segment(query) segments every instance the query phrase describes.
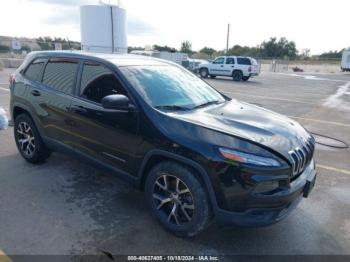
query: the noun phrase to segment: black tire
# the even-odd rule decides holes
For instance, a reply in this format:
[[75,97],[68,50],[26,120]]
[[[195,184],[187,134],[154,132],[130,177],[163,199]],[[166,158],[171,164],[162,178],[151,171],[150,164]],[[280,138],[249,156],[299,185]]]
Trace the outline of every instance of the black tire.
[[[209,226],[212,219],[212,213],[208,195],[203,185],[195,173],[191,169],[172,161],[164,161],[152,168],[147,178],[145,185],[145,195],[153,215],[162,225],[166,229],[177,236],[184,237],[191,237],[199,233]],[[165,202],[161,205],[161,199]],[[179,186],[175,187],[177,183]],[[167,189],[164,189],[165,185]]]
[[[37,129],[33,121],[29,115],[25,114],[21,114],[16,117],[14,125],[14,135],[17,148],[20,153],[25,160],[31,163],[35,164],[44,162],[50,155],[51,151],[47,148],[43,142]],[[22,141],[27,140],[27,143]]]
[[208,69],[206,68],[202,68],[199,70],[199,74],[201,78],[207,78],[209,75]]
[[243,75],[241,71],[237,70],[233,72],[232,77],[234,81],[241,81],[243,77]]
[[242,79],[243,81],[247,81],[251,78],[248,76],[243,76]]
[[211,80],[212,79],[215,79],[216,77],[216,75],[210,75]]

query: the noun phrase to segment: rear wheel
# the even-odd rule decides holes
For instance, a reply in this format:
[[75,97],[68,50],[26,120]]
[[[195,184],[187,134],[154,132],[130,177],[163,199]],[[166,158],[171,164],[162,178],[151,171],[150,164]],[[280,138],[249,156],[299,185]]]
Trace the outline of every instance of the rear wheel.
[[202,79],[203,78],[207,78],[209,74],[208,69],[204,68],[201,68],[199,71],[199,73]]
[[24,159],[32,163],[40,163],[46,160],[50,155],[51,151],[45,146],[33,121],[27,114],[21,114],[15,119],[14,128],[14,134],[15,140],[18,150]]
[[236,81],[241,81],[243,77],[243,76],[242,72],[237,70],[238,71],[234,71],[232,75],[233,80]]
[[166,161],[159,164],[152,169],[149,174],[146,181],[145,189],[147,201],[151,209],[153,214],[165,228],[177,236],[186,237],[190,237],[195,235],[204,230],[210,223],[212,218],[210,204],[205,188],[192,170],[175,162]]
[[243,81],[247,81],[251,78],[248,76],[243,76],[242,79]]

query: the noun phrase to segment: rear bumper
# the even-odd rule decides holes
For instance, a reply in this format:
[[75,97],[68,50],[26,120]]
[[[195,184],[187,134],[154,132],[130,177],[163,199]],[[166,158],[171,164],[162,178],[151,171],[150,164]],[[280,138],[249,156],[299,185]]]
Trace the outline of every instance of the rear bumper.
[[[302,175],[292,182],[290,187],[277,194],[268,196],[268,200],[264,207],[254,208],[249,209],[243,212],[237,212],[220,209],[216,210],[216,219],[220,225],[234,225],[248,227],[252,227],[267,226],[278,222],[287,216],[299,203],[303,197],[308,197],[308,196],[312,190],[316,180],[317,175],[315,169],[309,167]],[[277,207],[269,207],[269,202],[274,203],[279,202],[284,203]]]

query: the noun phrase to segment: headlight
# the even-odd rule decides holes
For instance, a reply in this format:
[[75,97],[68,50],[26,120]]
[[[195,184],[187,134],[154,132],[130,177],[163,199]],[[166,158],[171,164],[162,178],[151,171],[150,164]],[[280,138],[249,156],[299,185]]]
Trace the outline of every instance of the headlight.
[[223,157],[234,162],[236,162],[255,165],[257,166],[276,167],[281,166],[280,162],[272,158],[264,157],[252,154],[245,153],[231,149],[223,148],[219,148],[219,150]]

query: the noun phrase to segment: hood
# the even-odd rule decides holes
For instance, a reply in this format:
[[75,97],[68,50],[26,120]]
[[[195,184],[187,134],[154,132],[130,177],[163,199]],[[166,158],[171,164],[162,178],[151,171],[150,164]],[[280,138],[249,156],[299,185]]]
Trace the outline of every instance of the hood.
[[197,124],[198,125],[249,140],[269,148],[283,155],[288,159],[290,158],[288,152],[298,147],[302,147],[305,143],[311,139],[311,135],[298,123],[284,116],[262,108],[257,106],[235,100],[232,100],[219,105],[209,106],[205,108],[188,112],[186,111],[182,112],[170,113],[172,117]]

